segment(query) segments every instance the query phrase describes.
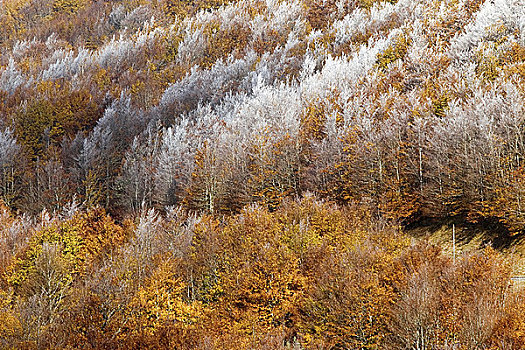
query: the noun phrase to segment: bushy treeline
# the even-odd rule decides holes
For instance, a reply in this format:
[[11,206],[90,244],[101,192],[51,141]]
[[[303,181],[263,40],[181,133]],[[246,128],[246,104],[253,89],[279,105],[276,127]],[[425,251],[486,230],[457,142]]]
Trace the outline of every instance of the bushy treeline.
[[0,110],[2,129],[0,133],[0,196],[9,207],[31,213],[60,208],[60,204],[73,200],[102,206],[118,217],[147,206],[162,209],[172,204],[213,213],[235,212],[249,203],[259,202],[274,210],[284,198],[309,191],[340,203],[359,202],[375,206],[379,215],[409,224],[425,217],[458,217],[472,222],[497,221],[514,233],[524,229],[523,193],[524,189],[523,79],[525,58],[524,9],[519,0],[459,1],[402,0],[390,2],[336,0],[252,1],[126,1],[120,2],[60,0],[22,1],[3,1],[0,67]]
[[232,216],[220,218],[205,214],[197,216],[180,209],[172,209],[162,216],[151,209],[118,225],[101,209],[81,210],[74,205],[54,216],[45,213],[37,220],[14,216],[4,207],[0,214],[0,348],[12,349],[304,349],[522,349],[525,343],[525,300],[520,290],[512,287],[509,263],[492,249],[460,255],[454,260],[436,247],[421,243],[413,243],[396,228],[377,220],[368,209],[355,206],[339,207],[308,196],[299,201],[287,201],[275,212],[254,204]]

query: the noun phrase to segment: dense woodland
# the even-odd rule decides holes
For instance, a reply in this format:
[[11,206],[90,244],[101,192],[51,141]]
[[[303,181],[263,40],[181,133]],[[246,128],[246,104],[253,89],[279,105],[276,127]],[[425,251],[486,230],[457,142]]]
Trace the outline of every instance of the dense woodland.
[[511,280],[512,260],[491,247],[454,256],[407,234],[406,229],[429,221],[493,227],[501,237],[522,237],[525,228],[525,4],[520,0],[54,0],[0,0],[0,349],[525,349],[525,293]]

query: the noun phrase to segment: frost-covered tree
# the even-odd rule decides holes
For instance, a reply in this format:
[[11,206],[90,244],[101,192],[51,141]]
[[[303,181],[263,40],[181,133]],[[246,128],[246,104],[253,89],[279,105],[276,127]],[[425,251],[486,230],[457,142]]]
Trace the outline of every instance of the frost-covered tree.
[[148,208],[154,206],[155,184],[155,179],[159,170],[158,154],[160,145],[159,134],[155,129],[148,128],[144,134],[136,137],[133,142],[130,148],[126,153],[121,175],[121,180],[123,189],[122,198],[122,202],[126,203],[129,208],[136,212],[142,208]]
[[109,205],[118,191],[115,187],[115,180],[120,170],[126,152],[131,145],[134,139],[147,125],[147,121],[141,112],[132,107],[130,98],[122,94],[120,99],[116,100],[108,107],[90,135],[84,140],[83,145],[77,160],[79,178],[82,184],[82,193],[90,204],[101,203]]
[[17,142],[13,132],[11,129],[7,128],[0,132],[0,199],[8,205],[13,205],[20,197],[22,189],[21,186],[21,174],[23,163],[23,161],[21,149]]

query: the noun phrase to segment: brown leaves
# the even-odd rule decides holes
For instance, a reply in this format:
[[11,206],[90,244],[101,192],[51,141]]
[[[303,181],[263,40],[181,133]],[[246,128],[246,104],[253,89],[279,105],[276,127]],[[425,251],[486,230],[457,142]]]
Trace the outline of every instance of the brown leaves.
[[[180,212],[163,218],[152,211],[141,217],[133,233],[115,223],[100,209],[80,213],[34,232],[29,244],[9,273],[9,284],[0,287],[0,329],[3,345],[16,347],[31,343],[43,347],[63,348],[84,346],[88,348],[174,348],[191,349],[209,347],[220,349],[280,348],[286,344],[308,348],[402,348],[456,345],[469,349],[506,343],[517,348],[523,336],[522,315],[523,298],[509,287],[510,265],[493,249],[458,256],[455,262],[438,248],[424,243],[410,245],[408,239],[394,227],[376,219],[362,207],[341,208],[310,196],[298,201],[286,201],[274,212],[258,206],[246,207],[238,215],[219,218],[207,215],[197,219]],[[5,227],[14,226],[16,219],[5,217]]]

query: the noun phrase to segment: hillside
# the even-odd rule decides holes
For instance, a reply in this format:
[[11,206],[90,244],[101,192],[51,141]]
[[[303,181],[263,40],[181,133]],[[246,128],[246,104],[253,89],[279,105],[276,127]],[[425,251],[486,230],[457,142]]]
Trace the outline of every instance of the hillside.
[[55,209],[72,200],[102,205],[118,216],[146,206],[159,208],[182,204],[190,209],[228,213],[255,201],[276,208],[283,197],[312,192],[340,203],[359,202],[376,207],[381,215],[409,223],[428,217],[460,217],[470,222],[497,221],[514,233],[523,229],[523,82],[525,53],[522,3],[509,1],[484,2],[400,1],[395,3],[247,1],[221,5],[217,2],[92,2],[57,1],[45,2],[4,2],[2,50],[0,83],[3,132],[1,138],[2,170],[0,196],[9,207],[31,213]]
[[[525,5],[521,0],[153,0],[0,0],[0,349],[136,348],[225,349],[522,349],[525,345],[525,301],[522,289],[512,287],[511,276],[522,272],[524,247],[525,211]],[[458,259],[449,255],[449,224],[458,224]]]

